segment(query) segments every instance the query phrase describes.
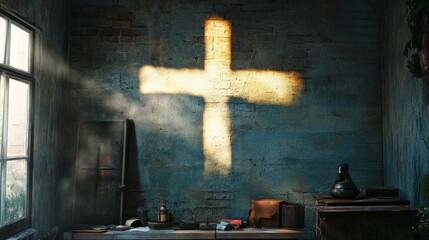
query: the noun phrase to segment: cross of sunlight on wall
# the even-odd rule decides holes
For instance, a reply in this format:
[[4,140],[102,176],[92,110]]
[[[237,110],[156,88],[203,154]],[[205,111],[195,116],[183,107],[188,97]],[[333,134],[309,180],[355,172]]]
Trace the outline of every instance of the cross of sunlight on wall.
[[204,101],[203,126],[203,153],[205,157],[204,167],[205,173],[215,173],[226,175],[230,173],[232,162],[232,155],[230,133],[230,114],[228,104],[230,98],[240,98],[252,103],[286,106],[296,103],[296,98],[302,89],[302,81],[299,73],[264,70],[240,70],[232,71],[231,66],[232,53],[231,42],[231,23],[214,15],[205,21],[205,32],[204,39],[205,49],[204,70],[196,69],[172,69],[147,65],[142,67],[139,72],[140,84],[140,91],[144,94],[186,94],[203,97]]

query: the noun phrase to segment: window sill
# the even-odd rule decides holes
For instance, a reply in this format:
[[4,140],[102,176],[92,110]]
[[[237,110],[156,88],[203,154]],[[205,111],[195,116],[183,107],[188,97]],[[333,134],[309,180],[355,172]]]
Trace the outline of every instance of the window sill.
[[36,230],[31,228],[29,228],[11,237],[6,239],[7,240],[19,240],[30,239],[30,237],[32,237],[36,232]]

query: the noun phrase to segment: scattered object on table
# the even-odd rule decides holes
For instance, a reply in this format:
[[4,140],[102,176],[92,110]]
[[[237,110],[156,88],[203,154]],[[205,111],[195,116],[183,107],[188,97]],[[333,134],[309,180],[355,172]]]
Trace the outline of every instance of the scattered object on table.
[[231,230],[232,229],[231,225],[227,222],[224,222],[222,221],[216,225],[216,230],[227,231],[227,230]]
[[242,226],[242,220],[240,219],[232,219],[224,218],[220,220],[222,221],[220,222],[225,222],[227,223],[233,228],[237,230]]
[[152,229],[166,229],[171,227],[171,223],[169,222],[164,223],[154,222],[148,221],[148,226]]
[[139,227],[130,229],[129,231],[132,232],[149,232],[150,230],[151,229],[147,226],[143,226],[145,227]]
[[143,225],[142,221],[140,219],[136,218],[129,218],[131,219],[127,219],[125,223],[126,226],[133,228],[138,227],[142,227]]
[[337,175],[337,179],[334,184],[331,188],[331,194],[333,197],[340,198],[355,198],[359,193],[359,191],[356,186],[349,174],[348,163],[344,163],[339,165]]
[[251,208],[249,218],[249,226],[268,227],[280,227],[280,204],[284,203],[284,200],[272,199],[258,199],[256,200],[252,200]]
[[91,233],[99,233],[108,231],[109,227],[108,227],[104,225],[96,225],[82,224],[78,224],[73,227],[71,231],[74,232]]
[[130,226],[124,225],[117,225],[109,228],[112,230],[119,231],[123,231],[131,229],[130,228]]
[[199,223],[192,220],[182,220],[178,223],[180,224],[180,228],[184,230],[191,230],[198,229],[199,227]]
[[83,233],[98,233],[107,232],[107,230],[103,230],[91,229],[74,229],[69,231],[72,231],[70,232]]
[[81,225],[77,225],[70,231],[72,232],[89,233],[100,233],[108,231],[109,228],[107,226],[101,225],[89,225],[79,224]]
[[199,229],[204,230],[215,230],[217,225],[217,223],[212,223],[203,222],[199,223]]
[[295,204],[285,203],[281,205],[282,218],[281,221],[281,227],[290,228],[303,228],[304,226],[305,212],[305,206],[300,204]]
[[209,217],[207,217],[206,220],[206,222],[200,222],[199,225],[199,229],[204,230],[215,230],[217,226],[217,223],[213,223],[209,222]]
[[241,226],[240,224],[240,228],[248,228],[248,220],[243,220]]

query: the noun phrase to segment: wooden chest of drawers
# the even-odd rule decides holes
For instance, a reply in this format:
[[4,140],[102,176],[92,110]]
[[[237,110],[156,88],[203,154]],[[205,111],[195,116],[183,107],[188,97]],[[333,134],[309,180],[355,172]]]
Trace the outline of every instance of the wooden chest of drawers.
[[401,240],[415,239],[412,230],[417,209],[409,204],[409,201],[397,198],[366,198],[353,200],[335,199],[329,196],[319,195],[314,196],[316,207],[316,234],[319,240]]

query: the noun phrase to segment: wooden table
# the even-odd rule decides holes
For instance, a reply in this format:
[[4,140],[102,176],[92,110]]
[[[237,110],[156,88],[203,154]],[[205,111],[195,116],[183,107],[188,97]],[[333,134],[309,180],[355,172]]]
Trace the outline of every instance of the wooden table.
[[216,239],[309,239],[313,237],[312,232],[301,229],[294,229],[272,228],[248,228],[243,230],[233,231],[216,231]]
[[332,206],[383,206],[390,205],[388,206],[395,205],[408,205],[411,203],[407,200],[396,197],[366,197],[360,196],[354,199],[343,199],[333,198],[332,196],[326,195],[316,194],[313,196],[317,208],[321,209]]
[[76,240],[80,239],[91,240],[122,239],[132,240],[137,239],[157,240],[160,239],[311,239],[313,236],[312,232],[302,229],[265,228],[247,228],[242,230],[228,231],[204,230],[174,230],[170,229],[160,230],[152,230],[148,232],[113,231],[109,231],[101,233],[86,233],[64,232],[64,240]]

